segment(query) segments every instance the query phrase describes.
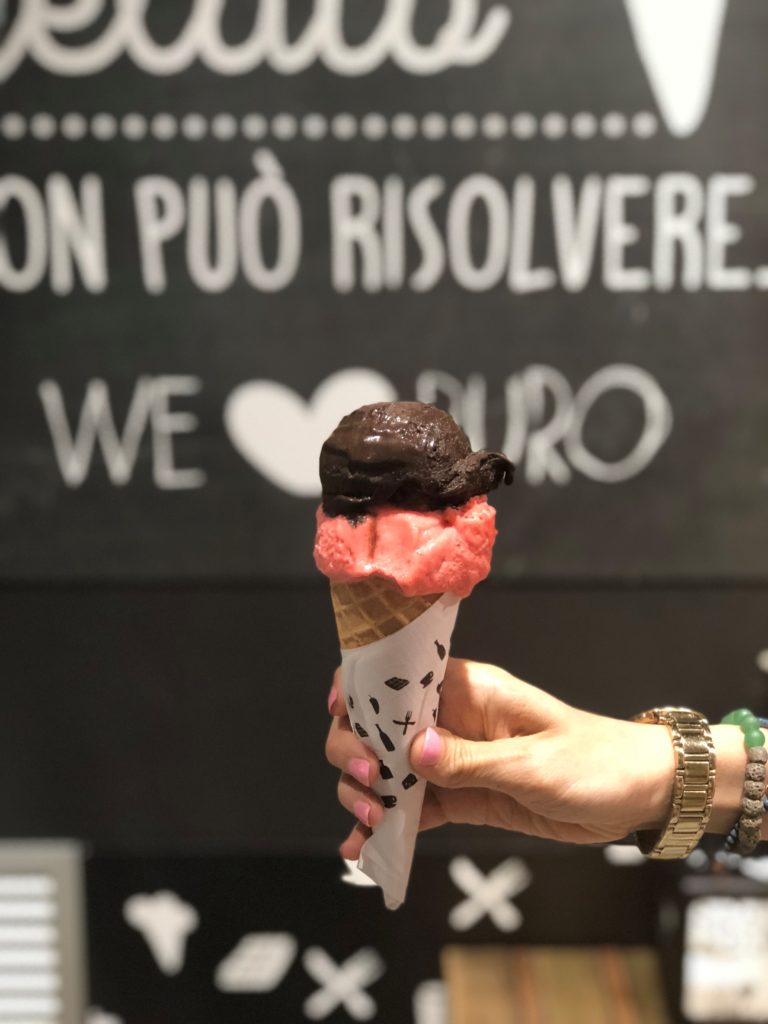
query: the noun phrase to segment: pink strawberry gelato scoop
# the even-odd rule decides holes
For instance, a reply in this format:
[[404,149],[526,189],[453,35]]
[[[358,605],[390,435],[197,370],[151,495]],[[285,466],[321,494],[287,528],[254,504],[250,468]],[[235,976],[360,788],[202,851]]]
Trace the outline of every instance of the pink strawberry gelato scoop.
[[329,517],[319,508],[317,512],[317,529],[314,556],[317,567],[334,582],[355,582],[370,576],[377,576],[394,582],[406,596],[452,592],[460,597],[468,596],[476,584],[486,577],[490,571],[492,548],[496,535],[495,510],[483,497],[475,497],[459,508],[449,508],[432,511],[409,511],[392,507],[383,507],[351,523],[345,516]]

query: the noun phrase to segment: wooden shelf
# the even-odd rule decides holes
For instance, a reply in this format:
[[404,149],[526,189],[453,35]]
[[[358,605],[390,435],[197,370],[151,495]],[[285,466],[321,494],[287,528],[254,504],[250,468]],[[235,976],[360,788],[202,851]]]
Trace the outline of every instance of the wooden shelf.
[[670,1024],[656,952],[649,947],[600,946],[596,947],[495,946],[448,946],[441,953],[441,964],[449,995],[450,1024]]

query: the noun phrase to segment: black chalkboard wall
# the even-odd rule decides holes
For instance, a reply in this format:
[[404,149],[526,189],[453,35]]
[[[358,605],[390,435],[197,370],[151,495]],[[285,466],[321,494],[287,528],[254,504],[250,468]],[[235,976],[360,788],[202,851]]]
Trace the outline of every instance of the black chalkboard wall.
[[[0,619],[7,676],[0,728],[0,828],[4,836],[75,836],[119,856],[282,851],[331,854],[346,825],[322,762],[324,696],[337,652],[326,589],[311,563],[318,444],[343,413],[359,403],[395,396],[433,400],[451,409],[477,445],[504,449],[519,463],[516,485],[497,499],[500,529],[492,578],[461,611],[456,651],[498,661],[575,702],[623,716],[658,702],[687,702],[719,715],[735,703],[766,703],[754,655],[767,645],[768,517],[768,190],[766,6],[763,0],[623,0],[339,1],[96,0],[93,4],[0,1],[0,360]],[[426,840],[430,850],[508,850],[510,837],[444,833]],[[301,714],[288,720],[284,692],[301,696]],[[146,868],[146,886],[174,885],[162,871]],[[156,1020],[124,1004],[124,1020]]]
[[1,48],[4,242],[0,255],[4,354],[0,570],[11,579],[308,579],[318,441],[350,405],[394,394],[448,402],[476,442],[503,447],[521,464],[515,495],[502,503],[496,575],[517,579],[761,579],[768,573],[767,353],[766,140],[763,126],[765,8],[758,0],[712,2],[673,18],[655,4],[607,2],[466,3],[126,3],[118,16],[107,2],[65,17],[55,7],[12,2]]

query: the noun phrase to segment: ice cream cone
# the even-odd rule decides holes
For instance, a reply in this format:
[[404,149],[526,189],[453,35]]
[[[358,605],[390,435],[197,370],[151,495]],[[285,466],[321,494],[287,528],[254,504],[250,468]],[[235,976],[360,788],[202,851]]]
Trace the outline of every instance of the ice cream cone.
[[414,620],[439,599],[441,594],[406,597],[395,584],[381,578],[372,577],[353,583],[331,582],[331,594],[341,649],[348,649],[362,647],[393,634]]
[[332,593],[341,645],[341,680],[343,693],[353,730],[380,760],[380,779],[374,787],[384,806],[384,817],[362,849],[358,867],[383,889],[386,906],[393,910],[403,903],[410,873],[426,785],[410,767],[409,750],[414,736],[437,720],[440,693],[460,598],[450,593],[407,599],[390,584],[372,579],[351,585],[332,584]]
[[439,698],[459,602],[489,573],[495,533],[495,509],[485,500],[489,490],[512,482],[514,466],[502,452],[473,451],[469,439],[449,414],[427,403],[394,401],[363,406],[344,417],[323,444],[319,462],[323,499],[316,512],[315,563],[329,580],[341,651],[341,686],[353,731],[379,759],[380,771],[374,788],[382,802],[385,814],[362,847],[358,868],[383,889],[386,906],[393,910],[404,902],[427,783],[410,766],[409,753],[414,736],[437,722]]

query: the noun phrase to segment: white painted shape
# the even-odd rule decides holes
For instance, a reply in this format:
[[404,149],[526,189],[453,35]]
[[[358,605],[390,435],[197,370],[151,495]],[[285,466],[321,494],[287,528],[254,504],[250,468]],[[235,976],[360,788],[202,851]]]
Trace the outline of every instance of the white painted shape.
[[490,112],[481,118],[481,129],[485,137],[493,140],[497,140],[506,136],[508,128],[507,119],[504,115],[494,112]]
[[93,116],[91,123],[91,131],[94,137],[100,140],[105,141],[113,139],[117,133],[118,129],[118,123],[116,118],[110,113],[103,112]]
[[467,140],[474,137],[477,132],[477,120],[471,113],[463,112],[457,114],[452,118],[451,125],[452,132],[455,137],[462,140]]
[[282,932],[246,934],[228,955],[217,966],[214,977],[215,986],[222,992],[270,992],[277,988],[284,979],[295,959],[298,951],[298,942],[292,934]]
[[319,385],[308,402],[289,387],[274,381],[260,380],[241,384],[227,397],[223,416],[226,429],[235,447],[244,458],[273,484],[291,495],[307,498],[319,497],[318,458],[322,444],[344,415],[363,404],[394,401],[397,396],[393,385],[378,372],[363,368],[351,368],[335,372]]
[[656,116],[652,113],[648,111],[641,111],[633,116],[631,124],[633,133],[639,138],[647,139],[653,136],[658,130],[658,122]]
[[178,124],[176,118],[171,114],[166,112],[162,112],[155,115],[152,119],[150,125],[150,129],[154,137],[160,141],[168,141],[176,136],[178,129]]
[[238,129],[238,123],[234,116],[228,113],[221,113],[213,117],[211,124],[211,131],[214,137],[220,140],[225,141],[231,140],[237,135]]
[[311,140],[316,141],[324,137],[327,133],[328,127],[326,118],[322,115],[317,113],[308,113],[302,120],[302,131],[305,137]]
[[566,118],[561,112],[553,111],[544,115],[541,120],[541,132],[546,138],[553,139],[558,139],[563,137],[566,133],[568,129],[568,123]]
[[354,137],[357,131],[357,121],[355,117],[348,113],[344,112],[336,115],[331,122],[331,130],[333,135],[339,140],[346,141]]
[[205,137],[208,130],[208,121],[202,114],[192,112],[186,115],[182,118],[181,125],[181,130],[184,137],[193,141],[198,141]]
[[30,122],[30,130],[32,135],[40,141],[48,141],[53,138],[56,133],[58,125],[56,118],[48,112],[38,112],[31,117]]
[[421,982],[414,990],[412,1002],[414,1024],[449,1024],[449,1008],[447,987],[443,981],[434,979]]
[[88,131],[88,123],[85,117],[81,114],[77,112],[72,112],[61,117],[60,128],[61,134],[68,139],[74,141],[84,138]]
[[598,124],[597,119],[591,112],[581,111],[573,116],[571,124],[572,133],[578,138],[584,139],[593,137],[596,133]]
[[612,139],[616,139],[621,137],[626,134],[628,125],[626,116],[622,113],[617,111],[613,111],[606,114],[602,120],[602,131],[605,136]]
[[288,140],[294,138],[298,129],[298,123],[294,115],[287,113],[282,113],[275,116],[272,121],[272,132],[275,137],[281,140]]
[[436,112],[432,112],[425,115],[422,120],[421,129],[424,137],[431,140],[435,140],[443,138],[447,131],[447,119],[443,114]]
[[367,114],[362,118],[361,125],[361,131],[364,137],[374,141],[382,139],[386,134],[388,130],[388,123],[386,118],[380,113],[372,112]]
[[147,121],[142,115],[135,113],[131,113],[124,116],[121,123],[122,132],[128,140],[135,141],[145,137],[147,130]]
[[5,137],[12,141],[16,141],[23,137],[27,129],[27,124],[25,118],[19,114],[14,112],[9,112],[0,119],[0,126]]
[[377,1004],[365,990],[385,973],[386,966],[377,951],[367,947],[359,950],[339,965],[320,947],[309,947],[302,956],[302,963],[308,975],[320,986],[305,1000],[303,1008],[305,1017],[311,1020],[322,1020],[330,1016],[338,1007],[342,1007],[353,1020],[364,1021],[373,1019],[377,1012]]
[[122,910],[126,922],[143,936],[160,970],[168,976],[174,976],[182,970],[184,964],[188,937],[199,926],[199,915],[194,907],[169,890],[164,890],[151,894],[137,894],[127,899]]
[[683,137],[693,134],[699,127],[706,113],[711,96],[724,20],[728,0],[624,0],[636,45],[657,102],[668,128],[673,135]]
[[517,114],[512,118],[511,127],[513,134],[520,139],[528,139],[534,136],[538,128],[536,118],[531,114],[526,112],[522,112]]
[[415,117],[411,114],[406,112],[397,113],[392,119],[391,124],[392,135],[401,140],[408,140],[412,138],[416,135],[418,128],[418,124]]
[[519,929],[523,922],[523,915],[510,900],[525,890],[530,884],[532,876],[524,862],[517,858],[509,858],[498,865],[487,875],[483,874],[469,857],[456,857],[449,862],[448,870],[453,883],[468,897],[450,910],[448,921],[450,927],[457,931],[468,931],[487,915],[500,931],[508,933]]

